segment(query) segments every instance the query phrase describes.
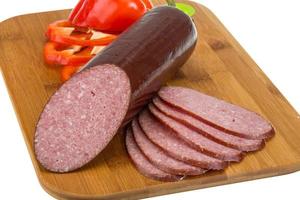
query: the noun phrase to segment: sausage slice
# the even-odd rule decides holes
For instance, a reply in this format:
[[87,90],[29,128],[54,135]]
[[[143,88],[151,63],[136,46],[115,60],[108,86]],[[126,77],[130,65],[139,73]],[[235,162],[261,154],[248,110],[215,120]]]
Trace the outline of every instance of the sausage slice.
[[134,137],[136,142],[140,149],[147,158],[158,168],[171,174],[180,175],[199,175],[205,173],[207,170],[187,164],[181,161],[175,159],[166,154],[163,150],[151,142],[147,137],[143,131],[138,123],[137,119],[134,119],[131,125],[133,132]]
[[126,146],[129,156],[136,167],[140,173],[149,178],[158,180],[163,181],[177,181],[182,179],[182,177],[180,176],[173,175],[165,172],[157,168],[147,160],[147,159],[143,154],[137,145],[134,139],[133,134],[131,128],[127,128],[126,139]]
[[161,148],[169,155],[188,164],[200,167],[206,169],[214,169],[218,170],[222,169],[226,167],[228,163],[224,161],[211,157],[200,152],[192,148],[184,142],[183,142],[176,137],[174,132],[169,128],[160,123],[148,110],[144,110],[139,116],[139,122],[143,130],[149,139],[155,144]]
[[155,117],[165,125],[171,129],[173,130],[177,137],[189,144],[192,147],[198,150],[199,151],[216,158],[226,161],[234,161],[239,162],[242,158],[242,152],[222,145],[211,140],[191,129],[171,118],[167,116],[157,109],[153,104],[149,104],[148,108]]
[[157,97],[153,99],[153,104],[162,112],[166,115],[174,119],[195,130],[199,133],[219,143],[236,149],[242,151],[246,151],[246,152],[259,150],[259,149],[263,148],[264,144],[264,140],[247,139],[232,135],[225,132],[207,124],[186,113],[181,111],[178,109],[167,104]]
[[206,123],[211,125],[217,128],[237,136],[249,139],[266,139],[272,137],[274,133],[273,127],[264,119],[258,114],[216,98],[209,96],[192,89],[180,87],[163,87],[159,92],[159,97],[167,103],[201,120]]

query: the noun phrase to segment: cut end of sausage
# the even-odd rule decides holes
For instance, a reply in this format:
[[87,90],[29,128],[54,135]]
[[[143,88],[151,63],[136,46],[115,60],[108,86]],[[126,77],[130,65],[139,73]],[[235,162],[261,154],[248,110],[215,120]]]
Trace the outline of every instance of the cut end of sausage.
[[126,114],[129,105],[131,93],[130,81],[126,73],[120,68],[113,65],[101,65],[88,69],[84,70],[77,74],[59,88],[57,92],[51,97],[44,109],[37,124],[34,143],[36,156],[38,160],[46,169],[56,172],[68,172],[80,168],[98,155],[107,145],[116,133],[122,122]]
[[147,160],[147,159],[141,151],[135,141],[131,127],[127,129],[126,137],[126,141],[125,141],[128,154],[134,164],[140,173],[149,178],[161,181],[177,181],[183,179],[183,177],[182,176],[178,176],[167,173],[157,168]]

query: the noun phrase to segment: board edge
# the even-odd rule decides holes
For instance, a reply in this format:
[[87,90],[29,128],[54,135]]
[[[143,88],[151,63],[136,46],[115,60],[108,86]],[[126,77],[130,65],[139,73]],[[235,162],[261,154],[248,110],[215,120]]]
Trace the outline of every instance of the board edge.
[[231,177],[231,180],[225,179],[212,182],[202,183],[197,184],[197,180],[202,177],[198,177],[194,179],[190,179],[184,180],[191,183],[187,184],[183,182],[175,182],[178,184],[166,183],[162,182],[163,185],[159,184],[159,185],[150,186],[145,189],[130,190],[123,192],[118,192],[113,194],[105,195],[85,195],[73,193],[71,192],[61,191],[53,187],[46,184],[45,185],[46,181],[43,181],[38,177],[41,187],[50,195],[55,198],[62,199],[71,199],[86,200],[90,199],[101,200],[111,199],[109,200],[129,199],[133,199],[148,198],[157,196],[177,193],[207,188],[218,186],[225,185],[261,179],[271,177],[284,175],[294,173],[300,170],[300,162],[295,162],[295,163],[279,167],[274,167],[271,171],[265,172],[267,171],[262,170],[258,174],[256,170],[256,172],[247,176]]

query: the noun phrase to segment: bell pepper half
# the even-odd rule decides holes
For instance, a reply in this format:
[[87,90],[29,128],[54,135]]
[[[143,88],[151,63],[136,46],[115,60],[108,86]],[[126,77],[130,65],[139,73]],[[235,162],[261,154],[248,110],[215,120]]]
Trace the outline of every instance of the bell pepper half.
[[136,21],[149,10],[153,8],[153,6],[150,0],[80,0],[67,19],[75,26],[82,27],[86,27],[101,31],[110,32],[115,32],[119,33],[125,30],[132,24]]

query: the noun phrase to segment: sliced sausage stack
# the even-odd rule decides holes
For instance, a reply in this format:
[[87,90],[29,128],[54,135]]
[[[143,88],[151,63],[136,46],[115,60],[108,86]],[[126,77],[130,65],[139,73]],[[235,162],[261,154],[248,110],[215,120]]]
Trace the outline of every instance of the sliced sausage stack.
[[130,158],[138,169],[142,174],[153,179],[167,181],[176,181],[188,176],[202,174],[209,170],[222,170],[231,162],[240,162],[246,152],[260,150],[264,145],[266,140],[270,138],[274,135],[274,130],[270,123],[263,119],[260,115],[240,107],[201,93],[191,89],[179,87],[163,87],[149,105],[131,123],[127,128],[126,145]]

